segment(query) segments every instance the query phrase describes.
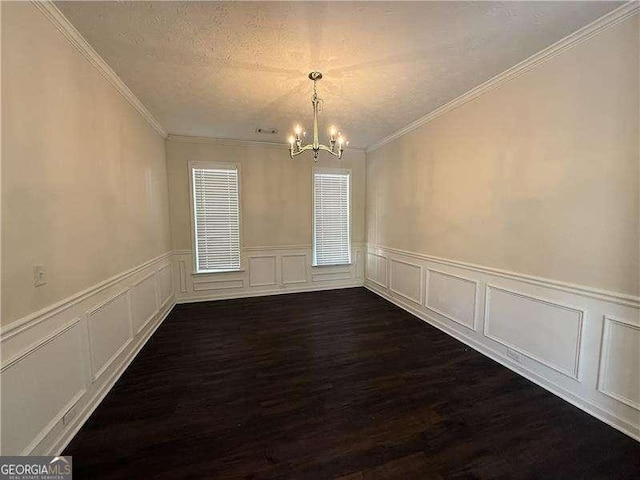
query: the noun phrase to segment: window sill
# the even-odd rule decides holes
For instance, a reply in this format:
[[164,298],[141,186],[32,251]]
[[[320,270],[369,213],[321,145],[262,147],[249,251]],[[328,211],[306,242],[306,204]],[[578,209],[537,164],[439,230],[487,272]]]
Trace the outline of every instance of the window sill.
[[245,269],[235,269],[231,270],[227,270],[209,271],[199,271],[201,272],[196,271],[192,272],[193,277],[194,276],[216,275],[218,274],[239,273],[245,272]]
[[341,263],[331,264],[313,265],[312,263],[311,267],[316,268],[328,267],[345,266],[350,266],[355,264],[352,262],[348,262],[350,263]]

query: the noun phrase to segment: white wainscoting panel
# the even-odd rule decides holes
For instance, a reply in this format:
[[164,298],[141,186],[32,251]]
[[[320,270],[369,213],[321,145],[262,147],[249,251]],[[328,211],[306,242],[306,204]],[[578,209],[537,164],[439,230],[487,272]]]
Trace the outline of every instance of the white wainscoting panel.
[[187,270],[186,263],[183,259],[178,262],[178,276],[180,289],[179,293],[185,293],[188,291],[187,280]]
[[134,333],[137,334],[154,318],[157,313],[158,307],[158,288],[156,275],[152,272],[134,284],[131,290],[131,309]]
[[128,345],[132,338],[132,331],[128,291],[124,290],[91,310],[87,313],[89,340],[91,355],[91,361],[93,380],[97,379],[111,364]]
[[390,263],[390,284],[389,288],[392,292],[418,304],[422,304],[422,267],[413,263],[396,259],[398,258],[391,258]]
[[629,321],[605,315],[604,322],[604,329],[599,382],[598,389],[605,394],[632,407],[640,412],[640,326]]
[[387,259],[385,256],[371,252],[367,252],[366,279],[367,280],[376,284],[384,288],[388,288],[387,273]]
[[359,249],[355,251],[355,271],[356,279],[363,279],[364,275],[363,260],[363,251]]
[[309,264],[307,254],[290,254],[290,255],[281,255],[282,283],[285,285],[290,284],[299,284],[306,283],[308,280],[307,276]]
[[484,333],[488,337],[564,374],[576,379],[578,375],[581,335],[584,311],[534,297],[488,285],[486,291],[486,299]]
[[290,246],[264,246],[243,248],[241,262],[247,268],[237,272],[198,274],[191,272],[182,277],[185,267],[193,265],[192,252],[186,249],[174,252],[174,271],[177,276],[175,284],[180,286],[176,293],[178,303],[245,297],[307,291],[322,290],[362,286],[364,277],[364,266],[358,258],[363,259],[364,249],[362,245],[353,245],[352,250],[352,257],[356,261],[349,265],[327,266],[314,267],[309,260],[312,256],[312,247],[305,245],[294,245]]
[[10,445],[14,452],[26,455],[46,436],[53,426],[79,399],[85,392],[85,373],[83,369],[83,341],[80,319],[76,318],[59,332],[54,334],[29,350],[21,357],[4,365],[2,369],[2,445]]
[[473,280],[432,269],[427,269],[426,307],[439,314],[472,330],[476,330],[476,320],[478,289],[478,282]]
[[249,257],[249,286],[254,287],[260,287],[276,285],[277,281],[276,263],[277,255],[254,255]]
[[343,281],[350,281],[352,278],[352,273],[353,269],[349,266],[317,266],[312,268],[312,272],[311,274],[312,282],[320,282]]
[[172,280],[171,263],[167,263],[159,267],[157,275],[158,279],[159,294],[160,304],[161,308],[164,307],[169,300],[173,296]]
[[[640,297],[614,292],[609,292],[518,273],[376,245],[367,245],[365,286],[376,293],[475,349],[636,439],[640,440]],[[420,283],[420,269],[424,272],[423,304],[416,288]]]
[[[2,368],[0,369],[2,426],[0,447],[2,455],[59,455],[107,393],[140,349],[174,306],[170,268],[163,268],[171,259],[172,253],[168,252],[100,283],[44,309],[3,327],[0,334]],[[167,299],[164,307],[158,310],[158,299],[164,295]],[[134,336],[134,325],[139,334]]]
[[196,292],[217,291],[231,289],[240,289],[244,288],[244,278],[213,278],[210,276],[216,274],[205,274],[207,275],[193,280],[192,285],[193,290]]

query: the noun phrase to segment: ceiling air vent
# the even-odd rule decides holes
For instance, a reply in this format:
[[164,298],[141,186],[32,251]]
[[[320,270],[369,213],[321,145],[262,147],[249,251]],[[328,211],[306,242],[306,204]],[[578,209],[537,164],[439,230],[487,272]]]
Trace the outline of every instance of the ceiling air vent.
[[268,128],[256,128],[255,132],[259,134],[262,134],[273,135],[278,133],[278,129],[272,128],[266,129]]

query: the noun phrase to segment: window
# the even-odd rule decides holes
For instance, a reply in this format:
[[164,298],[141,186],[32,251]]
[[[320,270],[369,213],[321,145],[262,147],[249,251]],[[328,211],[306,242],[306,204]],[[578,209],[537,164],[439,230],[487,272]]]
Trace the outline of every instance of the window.
[[319,170],[314,171],[314,257],[313,266],[347,264],[351,263],[350,232],[350,172],[346,170]]
[[239,197],[239,174],[237,166],[204,164],[191,164],[193,219],[193,231],[196,272],[216,272],[240,270],[240,220]]

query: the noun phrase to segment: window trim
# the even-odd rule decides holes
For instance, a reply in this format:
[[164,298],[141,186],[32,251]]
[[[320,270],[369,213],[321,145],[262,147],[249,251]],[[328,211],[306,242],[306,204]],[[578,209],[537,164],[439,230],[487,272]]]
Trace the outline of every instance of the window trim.
[[[353,265],[352,238],[351,232],[352,228],[352,213],[353,203],[352,199],[353,195],[352,182],[353,175],[351,169],[346,168],[314,167],[312,171],[312,259],[312,267],[323,267],[340,266]],[[349,258],[348,262],[325,264],[317,264],[316,255],[316,218],[315,214],[316,208],[315,187],[316,181],[315,174],[330,174],[347,175],[349,192],[348,199],[348,232]]]
[[[244,271],[243,238],[242,191],[242,177],[241,164],[232,162],[200,161],[189,161],[187,172],[190,196],[189,207],[191,230],[191,246],[193,275],[211,275]],[[239,240],[240,260],[238,269],[214,270],[198,270],[198,259],[196,237],[195,226],[195,214],[193,173],[193,169],[236,169],[238,178],[238,209],[239,231]]]

